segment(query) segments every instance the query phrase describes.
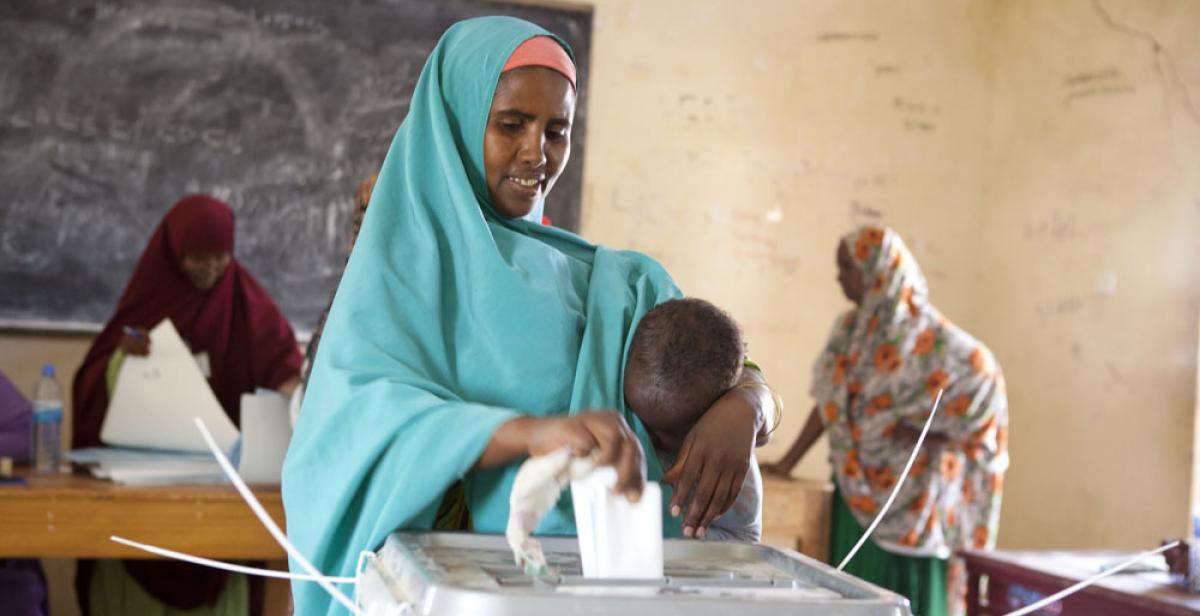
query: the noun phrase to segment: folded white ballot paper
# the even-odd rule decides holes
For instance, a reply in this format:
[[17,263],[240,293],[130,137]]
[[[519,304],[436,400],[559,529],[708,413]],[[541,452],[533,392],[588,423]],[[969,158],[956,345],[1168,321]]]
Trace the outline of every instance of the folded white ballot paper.
[[169,319],[165,319],[150,331],[151,351],[147,357],[127,356],[123,361],[100,436],[104,443],[118,446],[193,451],[207,451],[207,446],[193,423],[194,417],[201,417],[220,448],[227,451],[238,436],[238,430],[225,413],[190,351]]
[[289,416],[289,399],[274,391],[263,391],[253,394],[243,394],[241,398],[241,414],[242,444],[238,472],[247,483],[276,484],[281,483],[281,470],[292,432]]
[[637,503],[631,503],[623,496],[612,492],[618,475],[612,466],[597,467],[587,478],[571,480],[571,491],[580,549],[580,554],[583,576],[589,578],[649,579],[663,578],[662,494],[660,486],[654,482],[646,482],[641,498]]

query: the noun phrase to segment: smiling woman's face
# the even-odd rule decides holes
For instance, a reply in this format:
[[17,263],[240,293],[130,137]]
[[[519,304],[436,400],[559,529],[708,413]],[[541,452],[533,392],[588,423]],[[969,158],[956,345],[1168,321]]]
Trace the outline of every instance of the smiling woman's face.
[[570,133],[575,107],[575,90],[565,76],[549,68],[533,66],[511,70],[500,77],[495,91],[484,137],[484,158],[486,178],[494,209],[507,219],[526,216],[552,189],[570,156]]
[[230,264],[231,256],[229,252],[188,252],[183,254],[180,262],[181,268],[191,284],[200,291],[208,291],[215,285]]

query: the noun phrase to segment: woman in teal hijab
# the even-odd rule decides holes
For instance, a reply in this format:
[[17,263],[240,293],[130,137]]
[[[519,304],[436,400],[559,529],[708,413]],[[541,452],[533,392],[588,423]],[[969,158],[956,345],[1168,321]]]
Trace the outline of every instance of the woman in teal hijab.
[[[511,484],[520,459],[568,446],[581,455],[595,449],[618,469],[618,488],[634,499],[645,480],[664,480],[645,431],[623,402],[624,353],[638,319],[658,303],[683,295],[662,267],[645,255],[595,246],[570,233],[539,224],[543,201],[568,159],[575,104],[574,69],[566,43],[531,23],[495,16],[452,25],[431,54],[417,84],[410,107],[385,159],[359,236],[333,302],[284,471],[283,490],[289,536],[325,575],[352,575],[359,551],[376,549],[397,529],[430,529],[449,489],[460,482],[475,532],[503,533]],[[702,528],[731,504],[773,402],[759,387],[733,389],[698,423],[668,479],[679,487],[667,508],[676,513],[686,503],[686,519],[663,518],[668,536]],[[340,609],[313,583],[294,584],[297,615],[333,613]],[[537,529],[543,534],[574,534],[570,500],[565,496]],[[562,63],[545,52],[546,41],[554,42]],[[747,384],[761,383],[758,373],[747,370]]]

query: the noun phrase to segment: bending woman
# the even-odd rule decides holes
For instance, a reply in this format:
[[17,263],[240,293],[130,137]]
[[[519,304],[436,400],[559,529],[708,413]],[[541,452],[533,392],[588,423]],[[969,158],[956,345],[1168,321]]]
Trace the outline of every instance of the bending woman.
[[[263,386],[289,395],[297,383],[302,359],[290,324],[252,275],[232,255],[235,231],[234,214],[226,204],[206,195],[186,196],[170,210],[152,236],[109,322],[95,339],[75,377],[73,388],[73,448],[100,446],[100,432],[124,356],[152,353],[146,332],[168,317],[193,352],[207,357],[210,384],[226,414],[239,425],[241,395]],[[246,614],[248,589],[243,577],[185,563],[130,560],[125,561],[80,561],[76,583],[80,604],[85,614],[171,614],[175,610],[209,609],[212,614]],[[258,601],[250,601],[251,608],[258,609]]]
[[[289,533],[299,549],[328,575],[353,575],[358,551],[377,549],[393,530],[434,528],[437,515],[464,504],[476,532],[503,533],[516,464],[525,456],[570,447],[580,456],[594,449],[617,467],[619,489],[636,498],[645,479],[660,480],[667,473],[644,450],[651,446],[645,429],[627,410],[622,395],[623,356],[637,320],[657,303],[682,295],[662,267],[644,255],[597,247],[567,232],[540,224],[543,202],[569,159],[575,104],[575,67],[566,44],[541,28],[517,19],[494,17],[458,22],[443,35],[420,76],[408,113],[383,164],[360,234],[335,297],[285,466],[283,486]],[[725,394],[691,431],[679,462],[665,478],[676,481],[671,505],[688,507],[683,521],[665,516],[666,532],[674,536],[704,527],[735,500],[757,439],[774,407],[764,387],[742,387]],[[338,608],[313,584],[293,584],[298,615],[334,613]],[[574,534],[570,502],[561,502],[538,527],[541,533]],[[747,369],[747,385],[762,379]]]
[[856,307],[838,318],[823,352],[814,364],[813,395],[817,402],[800,435],[781,462],[763,467],[769,473],[786,476],[823,433],[828,432],[835,485],[830,563],[838,563],[847,555],[888,497],[906,463],[938,391],[944,390],[941,405],[922,450],[895,502],[871,538],[845,570],[910,598],[913,612],[926,616],[943,614],[960,604],[966,587],[965,572],[957,560],[946,562],[954,549],[993,547],[999,520],[1002,479],[1007,466],[1007,403],[1003,376],[990,350],[952,323],[929,302],[926,281],[911,253],[893,230],[867,227],[845,237],[838,245],[839,284]]

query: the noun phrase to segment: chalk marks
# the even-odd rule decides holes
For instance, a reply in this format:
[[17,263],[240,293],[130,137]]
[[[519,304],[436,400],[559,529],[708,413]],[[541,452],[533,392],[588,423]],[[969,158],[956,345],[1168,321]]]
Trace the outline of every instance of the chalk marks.
[[1064,317],[1076,314],[1084,308],[1084,300],[1076,295],[1052,300],[1041,301],[1034,304],[1034,309],[1036,316],[1043,319],[1057,317]]
[[937,119],[941,114],[941,106],[896,96],[893,100],[892,105],[893,110],[900,116],[902,126],[907,132],[927,133],[934,132],[937,127]]
[[1064,241],[1081,237],[1082,233],[1076,222],[1075,216],[1071,213],[1051,212],[1048,217],[1033,219],[1025,219],[1023,226],[1023,232],[1025,240],[1041,240],[1046,239],[1056,241]]
[[870,64],[873,72],[877,76],[885,76],[898,75],[901,73],[901,69],[898,65],[879,62],[872,60]]
[[1103,97],[1133,93],[1137,89],[1126,78],[1120,69],[1113,67],[1067,75],[1063,83],[1064,93],[1064,104],[1069,107],[1078,100],[1099,97]]
[[155,143],[171,146],[199,145],[211,149],[239,153],[242,149],[240,134],[219,125],[194,125],[181,124],[178,119],[164,116],[154,117],[141,109],[132,120],[110,110],[66,107],[36,103],[25,107],[16,109],[0,120],[0,127],[7,127],[16,132],[29,131],[39,136],[50,133],[80,137],[85,139],[106,138],[118,143]]
[[884,219],[884,208],[876,201],[886,196],[899,183],[895,175],[883,173],[857,177],[852,180],[852,195],[848,203],[848,215],[850,226],[856,226],[866,224],[877,224]]
[[863,42],[873,43],[879,41],[880,37],[877,32],[863,31],[824,31],[817,34],[816,39],[818,43]]

